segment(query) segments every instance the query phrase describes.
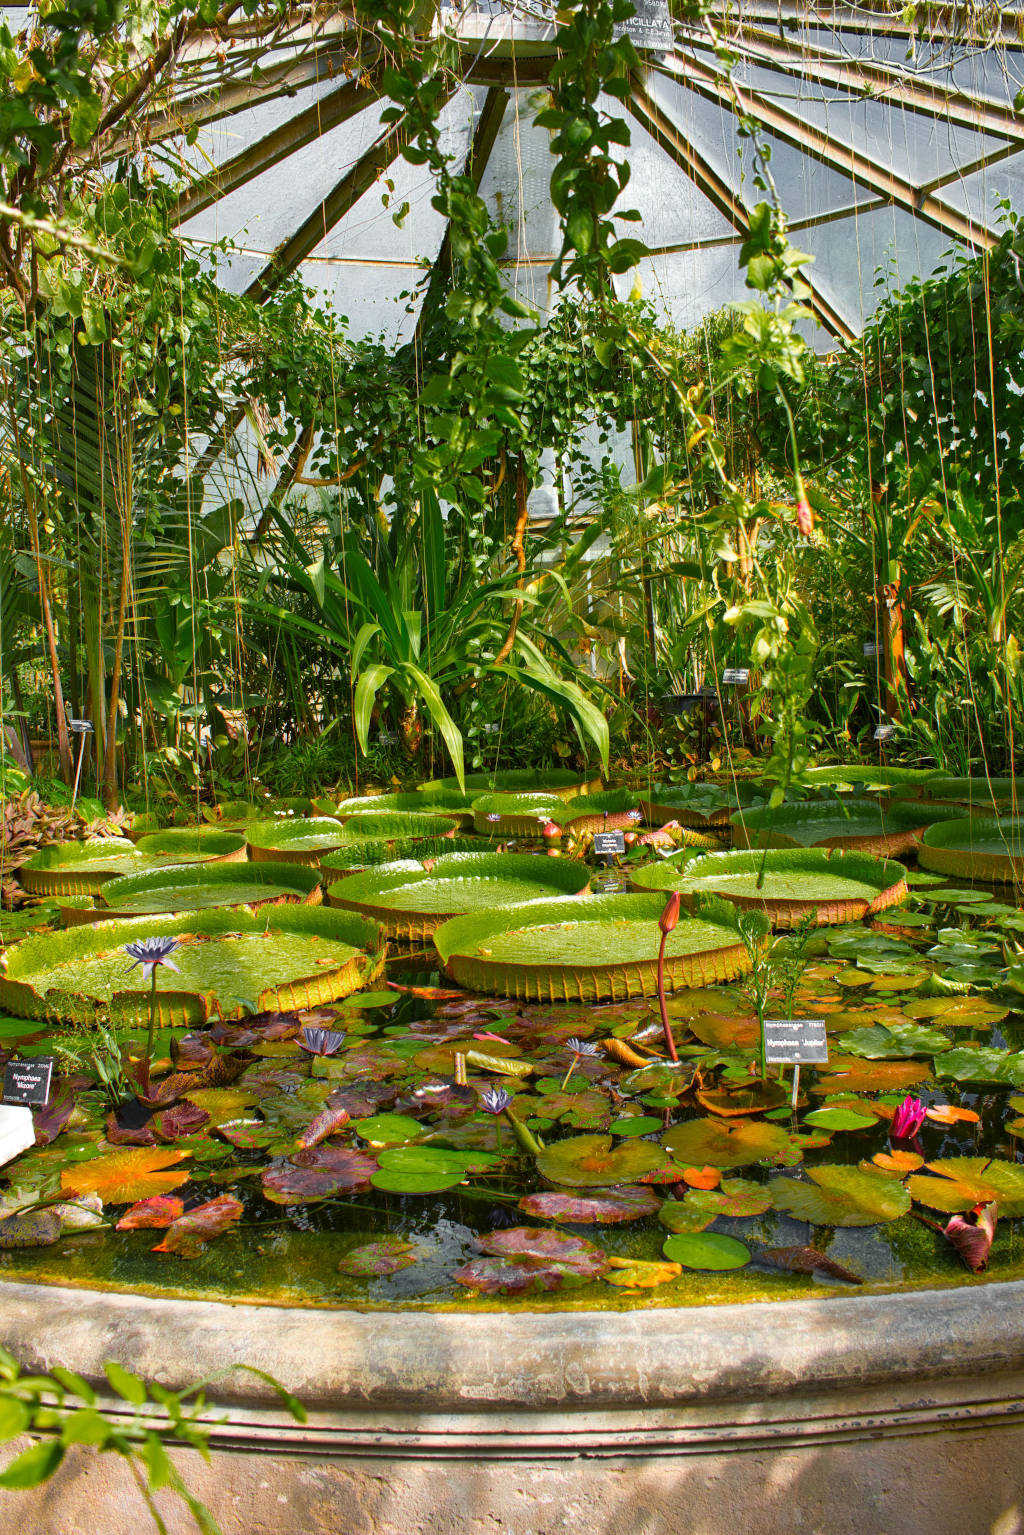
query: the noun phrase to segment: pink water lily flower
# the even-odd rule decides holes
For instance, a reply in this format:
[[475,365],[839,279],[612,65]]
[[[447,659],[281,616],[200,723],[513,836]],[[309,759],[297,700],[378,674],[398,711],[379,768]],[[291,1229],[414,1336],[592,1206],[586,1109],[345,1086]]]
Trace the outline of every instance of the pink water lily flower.
[[890,1139],[895,1140],[911,1140],[919,1133],[926,1116],[926,1106],[921,1100],[908,1095],[897,1107],[890,1125]]

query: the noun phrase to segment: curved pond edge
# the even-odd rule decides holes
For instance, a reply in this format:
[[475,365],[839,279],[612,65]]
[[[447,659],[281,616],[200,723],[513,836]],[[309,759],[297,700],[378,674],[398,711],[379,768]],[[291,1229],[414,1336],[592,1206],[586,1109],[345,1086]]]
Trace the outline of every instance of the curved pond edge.
[[[1024,1280],[944,1290],[629,1312],[387,1313],[228,1304],[0,1282],[0,1341],[31,1368],[64,1364],[104,1390],[103,1361],[110,1358],[176,1391],[203,1377],[220,1377],[210,1393],[211,1466],[190,1455],[182,1468],[229,1534],[257,1527],[283,1532],[337,1529],[338,1496],[353,1499],[344,1535],[410,1535],[421,1530],[501,1530],[503,1535],[555,1535],[568,1505],[595,1530],[657,1535],[684,1528],[687,1508],[704,1535],[734,1535],[740,1497],[745,1532],[817,1530],[811,1506],[827,1510],[830,1535],[884,1528],[886,1535],[918,1534],[926,1517],[938,1531],[1017,1531],[1006,1510],[1020,1492],[1024,1437]],[[109,1473],[69,1459],[49,1489],[0,1496],[0,1510],[17,1515],[22,1535],[45,1531],[56,1507],[101,1535],[125,1529],[96,1502]],[[304,1402],[310,1421],[295,1424],[268,1385],[232,1365],[265,1369]],[[623,1521],[623,1472],[635,1475],[648,1516],[632,1525]],[[781,1473],[800,1487],[797,1503],[779,1504]],[[272,1524],[257,1524],[255,1510],[273,1494]],[[710,1491],[728,1485],[728,1498],[720,1508]],[[901,1499],[877,1523],[889,1495]]]

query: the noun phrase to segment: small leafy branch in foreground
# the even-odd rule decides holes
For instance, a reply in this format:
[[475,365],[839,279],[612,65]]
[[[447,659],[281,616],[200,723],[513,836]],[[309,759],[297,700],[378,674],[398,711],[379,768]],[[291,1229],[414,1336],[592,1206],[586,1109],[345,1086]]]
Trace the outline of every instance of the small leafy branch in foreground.
[[[147,1383],[112,1360],[103,1366],[111,1389],[127,1406],[114,1410],[100,1405],[94,1388],[81,1377],[59,1365],[44,1374],[25,1374],[11,1353],[0,1348],[0,1445],[27,1434],[38,1440],[12,1460],[0,1474],[0,1487],[25,1491],[46,1482],[60,1466],[69,1447],[77,1445],[120,1456],[128,1466],[160,1535],[166,1535],[167,1527],[153,1496],[167,1489],[185,1503],[202,1535],[220,1535],[218,1524],[206,1506],[189,1491],[168,1455],[168,1446],[185,1446],[209,1459],[209,1421],[201,1421],[206,1409],[205,1381],[176,1394],[155,1383]],[[305,1422],[305,1409],[273,1377],[250,1366],[236,1366],[270,1384],[295,1420]]]

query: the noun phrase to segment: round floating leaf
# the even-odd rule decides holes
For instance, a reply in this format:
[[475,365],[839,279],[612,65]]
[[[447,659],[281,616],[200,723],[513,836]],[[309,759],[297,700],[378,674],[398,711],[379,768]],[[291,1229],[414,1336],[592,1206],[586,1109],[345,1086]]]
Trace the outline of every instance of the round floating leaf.
[[540,1228],[521,1226],[498,1231],[477,1237],[476,1243],[484,1252],[510,1260],[545,1266],[553,1262],[571,1267],[587,1278],[598,1277],[608,1265],[605,1255],[598,1247],[582,1238]]
[[235,1196],[225,1194],[194,1208],[171,1223],[161,1243],[153,1247],[152,1251],[171,1254],[184,1258],[196,1258],[209,1242],[237,1224],[243,1212],[243,1205]]
[[570,1195],[554,1191],[534,1193],[521,1198],[517,1207],[527,1215],[579,1224],[615,1224],[632,1221],[657,1212],[660,1206],[658,1198],[648,1187],[609,1187],[594,1195]]
[[457,1283],[485,1294],[503,1293],[508,1294],[557,1290],[587,1283],[587,1279],[572,1267],[553,1263],[543,1267],[518,1264],[497,1257],[483,1257],[471,1261],[454,1271],[452,1278]]
[[421,1146],[405,1146],[380,1152],[379,1167],[371,1179],[373,1186],[383,1191],[400,1194],[424,1194],[444,1191],[464,1181],[473,1158],[473,1154]]
[[662,1247],[666,1258],[690,1270],[725,1271],[744,1267],[750,1260],[750,1250],[741,1240],[721,1234],[701,1232],[697,1233],[681,1233],[668,1237]]
[[662,1169],[667,1161],[660,1147],[644,1140],[626,1140],[613,1145],[612,1136],[595,1134],[578,1136],[556,1142],[543,1150],[537,1158],[538,1171],[553,1182],[576,1187],[599,1187],[631,1182],[646,1174]]
[[756,1081],[751,1083],[745,1082],[736,1087],[698,1092],[698,1100],[710,1113],[725,1117],[739,1116],[769,1112],[786,1104],[789,1100],[789,1090],[776,1081]]
[[613,1121],[609,1127],[611,1133],[616,1136],[626,1138],[632,1138],[644,1136],[661,1129],[662,1125],[662,1120],[653,1116],[637,1115]]
[[815,1226],[868,1226],[896,1220],[910,1209],[910,1196],[901,1183],[880,1171],[836,1164],[823,1164],[807,1169],[809,1182],[781,1176],[772,1179],[769,1186],[774,1207]]
[[845,1107],[829,1106],[808,1113],[804,1118],[803,1123],[815,1126],[832,1132],[861,1130],[877,1126],[878,1120],[873,1116],[865,1116]]
[[184,1205],[180,1197],[173,1195],[158,1195],[141,1200],[131,1206],[116,1224],[116,1230],[145,1229],[165,1229],[184,1214]]
[[791,1136],[782,1126],[761,1121],[745,1120],[732,1122],[701,1117],[673,1127],[662,1136],[662,1143],[672,1154],[676,1161],[691,1166],[711,1165],[723,1169],[739,1167],[762,1161],[773,1160],[791,1148]]
[[327,1198],[340,1193],[365,1191],[376,1168],[374,1159],[354,1149],[332,1147],[325,1143],[315,1148],[297,1153],[293,1159],[272,1161],[263,1171],[262,1190],[265,1198],[275,1203],[286,1205],[301,1204]]
[[408,1115],[383,1113],[354,1121],[352,1127],[359,1136],[370,1144],[376,1146],[393,1146],[405,1144],[423,1134],[423,1127],[418,1121]]
[[418,1260],[419,1251],[415,1244],[394,1236],[389,1236],[376,1241],[353,1248],[339,1261],[338,1270],[344,1274],[356,1277],[385,1277],[411,1266]]
[[935,1073],[940,1078],[1018,1087],[1024,1086],[1024,1052],[1008,1052],[986,1047],[949,1049],[936,1057],[934,1063]]
[[854,1094],[866,1091],[886,1091],[909,1088],[930,1078],[932,1074],[928,1066],[918,1062],[885,1061],[877,1062],[837,1056],[830,1061],[827,1073],[823,1071],[811,1090],[814,1095],[825,1096],[847,1092]]
[[189,1151],[165,1147],[132,1147],[65,1168],[61,1172],[61,1189],[73,1194],[98,1193],[104,1204],[131,1204],[154,1195],[168,1193],[188,1181],[188,1172],[169,1169],[189,1156]]
[[979,1203],[997,1202],[999,1217],[1018,1217],[1024,1214],[1024,1164],[980,1157],[952,1157],[927,1163],[927,1170],[936,1176],[915,1175],[908,1179],[907,1187],[912,1198],[934,1209],[952,1213],[968,1209]]
[[721,1213],[716,1210],[689,1204],[687,1197],[682,1200],[667,1199],[663,1202],[658,1212],[658,1221],[670,1231],[677,1233],[691,1233],[703,1231]]
[[675,1263],[609,1256],[608,1261],[609,1266],[603,1277],[606,1283],[630,1289],[649,1289],[658,1287],[678,1277],[682,1271],[682,1265]]
[[886,1025],[876,1024],[843,1033],[837,1041],[838,1048],[848,1055],[870,1059],[901,1059],[925,1055],[931,1056],[948,1049],[950,1042],[948,1037],[937,1029],[925,1028],[908,1023],[895,1023]]

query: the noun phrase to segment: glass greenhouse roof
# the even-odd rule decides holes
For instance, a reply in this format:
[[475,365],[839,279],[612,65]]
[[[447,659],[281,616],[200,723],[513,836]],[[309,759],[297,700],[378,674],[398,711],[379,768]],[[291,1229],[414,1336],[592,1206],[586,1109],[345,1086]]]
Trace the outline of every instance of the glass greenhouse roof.
[[[883,284],[930,273],[955,246],[974,253],[997,240],[1004,199],[1019,208],[1024,159],[1024,120],[1013,107],[1024,80],[1024,19],[1016,7],[995,9],[979,34],[953,32],[944,12],[920,13],[912,31],[901,8],[881,4],[798,6],[749,0],[723,8],[715,24],[737,58],[731,85],[706,33],[650,0],[630,28],[643,60],[626,104],[608,99],[608,111],[625,115],[631,134],[629,203],[643,214],[636,231],[652,252],[639,269],[645,293],[682,327],[744,294],[736,259],[751,207],[759,200],[749,139],[738,132],[741,111],[757,122],[771,151],[771,169],[797,245],[815,257],[810,273],[819,347],[858,333],[879,302]],[[401,159],[402,125],[382,126],[376,46],[372,34],[356,32],[346,11],[295,11],[270,42],[235,37],[217,58],[204,47],[181,58],[173,103],[145,126],[146,151],[176,167],[184,180],[176,217],[182,236],[199,250],[230,242],[218,268],[225,287],[258,295],[294,271],[348,316],[353,334],[408,340],[445,235],[444,220],[432,207],[429,173]],[[517,295],[544,310],[552,299],[548,270],[560,240],[547,186],[551,165],[546,131],[534,125],[534,99],[550,64],[554,27],[537,5],[508,4],[441,14],[459,42],[461,67],[443,111],[450,152],[471,165],[485,199],[510,232],[506,279]]]

